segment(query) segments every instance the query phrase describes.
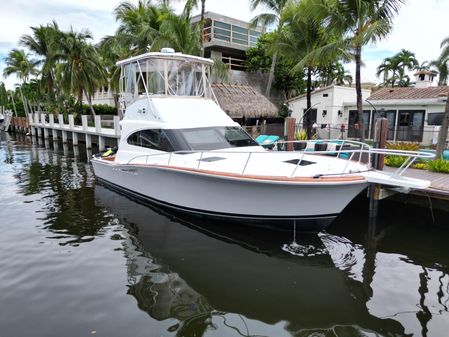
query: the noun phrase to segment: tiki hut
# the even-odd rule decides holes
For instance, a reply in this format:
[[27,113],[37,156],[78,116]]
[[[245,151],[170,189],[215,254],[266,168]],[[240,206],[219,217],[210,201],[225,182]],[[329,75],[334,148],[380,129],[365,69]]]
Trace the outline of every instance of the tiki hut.
[[232,119],[241,118],[247,119],[249,118],[264,119],[277,117],[278,111],[277,107],[264,96],[256,91],[250,86],[238,84],[231,84],[215,83],[211,85],[220,106]]

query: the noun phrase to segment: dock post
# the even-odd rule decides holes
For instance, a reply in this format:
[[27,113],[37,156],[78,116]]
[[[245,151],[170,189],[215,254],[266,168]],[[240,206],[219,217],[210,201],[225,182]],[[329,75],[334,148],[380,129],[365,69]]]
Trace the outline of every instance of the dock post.
[[[287,141],[292,141],[296,140],[294,138],[296,126],[296,119],[291,117],[288,117],[284,120],[286,121]],[[287,151],[293,151],[294,149],[294,144],[292,143],[288,143],[287,146]]]
[[42,126],[43,127],[43,131],[44,139],[48,139],[49,134],[48,129],[47,127],[46,129],[46,115],[47,114],[41,113],[40,117]]
[[99,135],[98,138],[98,143],[99,151],[104,151],[105,149],[105,144],[104,137],[103,137]]
[[74,129],[74,118],[73,114],[69,114],[68,117],[69,124],[69,128],[72,132]]
[[88,119],[87,121],[88,116],[86,115],[82,115],[81,117],[82,125],[82,129],[84,132],[88,131]]
[[72,133],[72,142],[74,146],[77,146],[78,144],[78,133],[74,131]]
[[33,116],[30,112],[28,115],[28,122],[30,123],[28,123],[30,127],[30,133],[32,137],[35,133],[34,126],[32,126],[33,122]]
[[116,136],[120,136],[120,117],[118,116],[113,116],[114,132],[114,133]]
[[62,128],[64,127],[64,123],[63,116],[62,114],[58,114],[58,119],[59,127]]
[[62,140],[64,144],[67,143],[67,131],[63,130],[62,131]]
[[49,117],[49,121],[50,125],[52,128],[52,136],[53,140],[57,140],[58,136],[56,128],[55,130],[55,125],[54,114],[50,114]]
[[40,134],[39,120],[39,116],[38,113],[34,113],[33,118],[34,118],[35,130],[36,132],[35,133],[37,138],[39,138]]
[[95,126],[95,130],[97,134],[100,134],[101,132],[101,117],[100,115],[96,115],[94,120]]
[[91,135],[86,133],[85,136],[86,149],[91,149],[92,147],[92,139]]
[[85,131],[85,139],[86,149],[90,149],[92,146],[92,138],[90,134],[88,134],[88,116],[86,115],[82,115],[81,117],[82,125],[82,129],[84,133]]
[[[377,118],[375,124],[374,141],[374,148],[382,149],[386,147],[387,134],[388,128],[388,120],[385,118]],[[371,184],[369,188],[369,196],[370,200],[369,207],[369,217],[373,218],[377,217],[378,209],[378,203],[380,199],[381,191],[381,185],[377,184]],[[374,154],[372,159],[373,167],[377,170],[383,170],[384,164],[384,155]]]

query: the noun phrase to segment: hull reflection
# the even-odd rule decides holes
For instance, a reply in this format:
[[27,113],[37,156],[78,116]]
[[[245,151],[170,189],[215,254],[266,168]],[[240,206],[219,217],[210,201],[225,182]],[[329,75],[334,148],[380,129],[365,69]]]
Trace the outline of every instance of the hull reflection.
[[[97,203],[111,211],[127,229],[132,244],[125,245],[125,255],[132,245],[142,255],[149,257],[157,270],[163,272],[165,282],[155,282],[155,276],[138,272],[132,277],[136,279],[128,292],[135,297],[140,308],[156,319],[176,318],[185,324],[193,320],[206,330],[212,316],[234,313],[271,325],[285,322],[285,328],[291,333],[302,333],[306,335],[315,331],[334,333],[338,330],[346,331],[345,335],[356,335],[363,330],[386,334],[404,334],[404,328],[394,319],[380,319],[369,314],[366,306],[367,298],[362,284],[348,277],[346,273],[335,266],[329,254],[307,257],[296,256],[282,250],[283,245],[292,241],[292,233],[246,228],[196,219],[175,217],[159,209],[145,206],[102,186],[96,185],[94,190]],[[322,236],[302,235],[297,240],[300,245],[314,246],[320,249],[325,248]],[[129,260],[133,270],[143,270],[138,261]]]

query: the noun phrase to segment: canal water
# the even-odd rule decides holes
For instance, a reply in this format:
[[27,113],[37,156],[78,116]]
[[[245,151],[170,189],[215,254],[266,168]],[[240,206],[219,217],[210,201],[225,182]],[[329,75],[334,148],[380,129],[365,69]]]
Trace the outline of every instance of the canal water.
[[[326,231],[319,234],[297,234],[294,246],[292,232],[277,232],[179,216],[163,210],[149,207],[97,184],[83,146],[76,150],[61,143],[33,143],[30,138],[0,133],[0,337],[41,336],[150,336],[276,336],[448,336],[449,325],[449,218],[447,213],[429,207],[430,203],[426,198],[416,203],[389,200],[381,202],[377,221],[369,220],[366,197],[360,195]],[[259,195],[260,204],[271,202]]]

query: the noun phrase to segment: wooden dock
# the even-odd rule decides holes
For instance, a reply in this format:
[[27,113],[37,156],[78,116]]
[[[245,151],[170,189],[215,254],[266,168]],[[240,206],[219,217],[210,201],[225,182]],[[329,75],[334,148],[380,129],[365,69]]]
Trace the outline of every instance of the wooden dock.
[[64,122],[63,114],[58,115],[56,122],[54,114],[39,113],[29,114],[28,119],[24,118],[15,118],[11,124],[16,130],[30,132],[32,136],[42,137],[46,139],[52,138],[53,140],[62,139],[63,143],[70,141],[76,146],[80,140],[84,142],[87,148],[91,148],[94,140],[100,151],[105,150],[106,140],[117,146],[120,138],[120,120],[119,116],[113,116],[112,127],[102,127],[102,119],[100,115],[96,115],[93,121],[94,126],[89,126],[88,120],[89,116],[85,115],[81,115],[81,125],[76,125],[75,120],[73,115],[68,115],[68,123]]
[[[413,191],[412,193],[421,195],[426,194],[437,198],[444,199],[449,199],[449,174],[432,172],[427,170],[415,169],[410,168],[405,171],[404,176],[412,178],[427,180],[431,181],[431,186],[423,191]],[[387,172],[393,172],[397,169],[395,168],[385,166],[384,169]]]

